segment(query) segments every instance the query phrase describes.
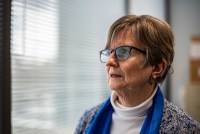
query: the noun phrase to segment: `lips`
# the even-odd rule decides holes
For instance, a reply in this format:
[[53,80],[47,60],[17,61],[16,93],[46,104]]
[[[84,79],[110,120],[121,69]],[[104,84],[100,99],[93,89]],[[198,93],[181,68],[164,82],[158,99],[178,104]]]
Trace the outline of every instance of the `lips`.
[[113,73],[111,73],[110,76],[112,78],[117,78],[122,77],[122,75]]

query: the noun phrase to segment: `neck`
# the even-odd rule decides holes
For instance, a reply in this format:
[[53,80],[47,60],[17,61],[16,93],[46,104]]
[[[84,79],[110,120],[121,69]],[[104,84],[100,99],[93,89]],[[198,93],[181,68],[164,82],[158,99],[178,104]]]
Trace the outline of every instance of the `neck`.
[[149,98],[155,89],[155,86],[150,86],[150,88],[141,89],[137,90],[139,89],[135,90],[124,90],[116,91],[117,99],[117,100],[122,106],[129,107],[134,107],[140,104]]

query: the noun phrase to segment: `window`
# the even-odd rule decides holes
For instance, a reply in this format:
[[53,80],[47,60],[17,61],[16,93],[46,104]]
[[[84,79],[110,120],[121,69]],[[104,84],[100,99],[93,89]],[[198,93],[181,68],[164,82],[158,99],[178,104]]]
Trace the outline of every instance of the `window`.
[[106,42],[106,38],[109,27],[114,20],[125,14],[123,1],[117,0],[109,0],[111,1],[102,0],[97,2],[93,0],[78,1],[62,0],[12,0],[12,7],[11,36],[11,43],[12,99],[12,134],[33,134],[37,133],[44,134],[49,133],[54,134],[68,134],[73,132],[78,121],[84,110],[105,100],[109,95],[109,91],[106,78],[104,65],[99,62],[99,51],[104,48]]

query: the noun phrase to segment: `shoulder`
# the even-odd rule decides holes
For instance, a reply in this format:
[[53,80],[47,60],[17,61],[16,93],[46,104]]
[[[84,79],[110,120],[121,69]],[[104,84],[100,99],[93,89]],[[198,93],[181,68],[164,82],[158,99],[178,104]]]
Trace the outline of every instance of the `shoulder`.
[[165,100],[164,105],[164,110],[162,119],[160,129],[160,133],[186,133],[191,134],[189,133],[195,134],[199,134],[200,132],[200,124],[195,120],[187,113],[185,112],[181,109],[169,102],[170,101]]
[[97,114],[100,109],[103,105],[105,103],[100,103],[99,105],[95,106],[88,110],[86,110],[80,119],[75,131],[75,134],[85,134],[90,125],[94,118]]

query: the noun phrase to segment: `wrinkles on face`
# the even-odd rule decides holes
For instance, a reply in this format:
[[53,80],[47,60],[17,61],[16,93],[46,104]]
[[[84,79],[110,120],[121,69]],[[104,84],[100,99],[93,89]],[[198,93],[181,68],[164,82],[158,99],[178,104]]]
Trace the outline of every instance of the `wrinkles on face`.
[[[139,104],[149,97],[151,95],[152,91],[148,82],[148,80],[152,72],[152,68],[151,65],[145,65],[145,57],[142,53],[138,53],[124,61],[117,61],[114,55],[115,54],[111,54],[106,64],[107,73],[108,79],[108,83],[111,89],[115,91],[116,91],[119,101],[122,105],[127,106],[134,106]],[[130,45],[141,49],[142,47],[141,45],[136,42],[131,33],[132,32],[128,32],[125,34],[119,34],[115,39],[110,46],[110,48],[114,49],[114,48],[125,45]]]

